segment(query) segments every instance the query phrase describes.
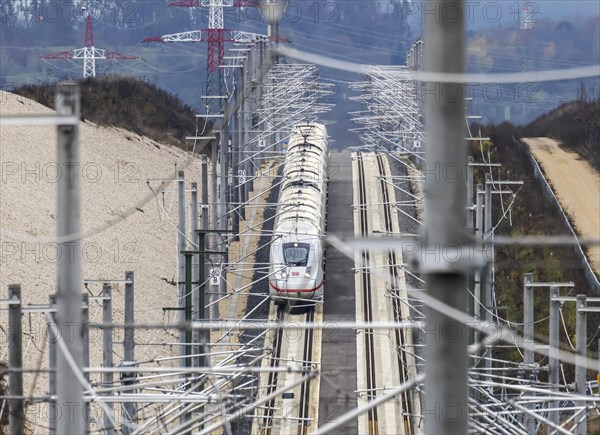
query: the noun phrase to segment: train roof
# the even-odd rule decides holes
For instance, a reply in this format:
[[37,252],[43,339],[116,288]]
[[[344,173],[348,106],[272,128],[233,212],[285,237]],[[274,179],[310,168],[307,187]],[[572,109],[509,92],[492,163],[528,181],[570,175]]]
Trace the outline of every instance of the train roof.
[[286,241],[289,240],[294,239],[294,237],[304,238],[307,236],[312,239],[313,238],[320,235],[318,228],[312,223],[301,220],[296,221],[290,221],[280,224],[274,232],[274,236],[278,236]]
[[296,146],[304,144],[318,147],[321,152],[326,152],[328,143],[326,127],[322,124],[314,123],[308,123],[306,124],[298,124],[293,127],[291,133],[288,143],[288,152]]

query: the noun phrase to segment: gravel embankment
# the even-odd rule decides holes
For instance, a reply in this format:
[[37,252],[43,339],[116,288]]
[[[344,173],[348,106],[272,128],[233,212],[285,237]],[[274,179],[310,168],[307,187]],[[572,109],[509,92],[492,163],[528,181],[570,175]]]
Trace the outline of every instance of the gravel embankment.
[[[135,272],[135,323],[156,323],[175,320],[173,312],[164,312],[163,308],[177,306],[177,253],[176,246],[177,200],[176,183],[169,186],[155,198],[151,192],[160,186],[160,182],[147,183],[149,179],[174,179],[176,164],[183,164],[188,155],[180,149],[162,144],[122,129],[99,126],[90,122],[80,122],[81,165],[78,169],[81,176],[81,212],[83,231],[89,234],[81,243],[83,251],[82,278],[89,280],[123,279],[126,271]],[[6,298],[8,284],[21,284],[23,304],[48,304],[48,296],[56,292],[56,260],[58,255],[64,255],[54,241],[56,226],[56,180],[69,174],[57,172],[56,153],[56,131],[54,127],[7,127],[0,128],[0,226],[1,230],[0,298]],[[26,368],[47,367],[46,322],[42,314],[26,314],[23,321],[25,361]],[[177,356],[178,348],[165,343],[175,341],[175,335],[156,331],[136,330],[136,360],[147,361],[159,356]],[[52,113],[50,109],[25,98],[0,91],[0,110],[2,115],[15,114],[22,115]],[[101,334],[93,330],[90,341],[91,366],[100,366],[102,357]],[[114,285],[113,290],[113,321],[120,322],[123,318],[123,285]],[[187,170],[186,186],[189,190],[191,181],[199,181],[199,160],[194,158]],[[29,424],[46,426],[47,415],[32,410],[27,413]],[[122,358],[122,331],[115,331],[114,360],[117,365]],[[90,321],[97,322],[102,320],[102,304],[93,300],[90,304]],[[47,389],[47,378],[43,375],[38,378],[33,392],[39,396]],[[101,281],[87,286],[90,295],[99,295],[102,285]],[[31,390],[32,375],[25,375],[26,392]],[[6,313],[0,313],[1,324],[7,326]],[[0,330],[1,339],[6,343],[6,327]],[[8,357],[6,347],[0,358],[4,362]],[[163,361],[163,365],[177,364],[177,361]],[[189,225],[189,208],[186,215]]]

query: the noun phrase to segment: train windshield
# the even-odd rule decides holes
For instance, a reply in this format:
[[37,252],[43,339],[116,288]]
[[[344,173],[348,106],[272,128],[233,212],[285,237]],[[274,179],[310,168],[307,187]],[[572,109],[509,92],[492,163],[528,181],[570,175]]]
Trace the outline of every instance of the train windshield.
[[300,267],[306,267],[307,265],[308,258],[310,247],[309,243],[283,243],[283,250],[285,263],[289,266]]

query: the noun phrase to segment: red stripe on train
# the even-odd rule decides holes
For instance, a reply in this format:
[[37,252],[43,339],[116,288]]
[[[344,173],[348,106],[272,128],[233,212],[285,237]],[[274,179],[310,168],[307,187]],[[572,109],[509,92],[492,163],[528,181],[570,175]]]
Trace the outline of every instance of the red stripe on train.
[[269,282],[270,286],[278,292],[313,292],[317,290],[324,285],[322,280],[321,282],[317,287],[310,289],[282,289],[276,286],[271,282]]

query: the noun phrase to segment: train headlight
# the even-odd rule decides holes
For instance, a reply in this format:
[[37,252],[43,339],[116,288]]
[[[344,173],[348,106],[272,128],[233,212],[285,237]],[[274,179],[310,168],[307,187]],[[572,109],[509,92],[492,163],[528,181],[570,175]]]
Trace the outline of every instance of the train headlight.
[[281,274],[283,279],[287,278],[287,273],[286,272],[282,272],[282,274]]
[[305,272],[305,276],[306,278],[310,278],[311,276],[311,267],[308,267]]

